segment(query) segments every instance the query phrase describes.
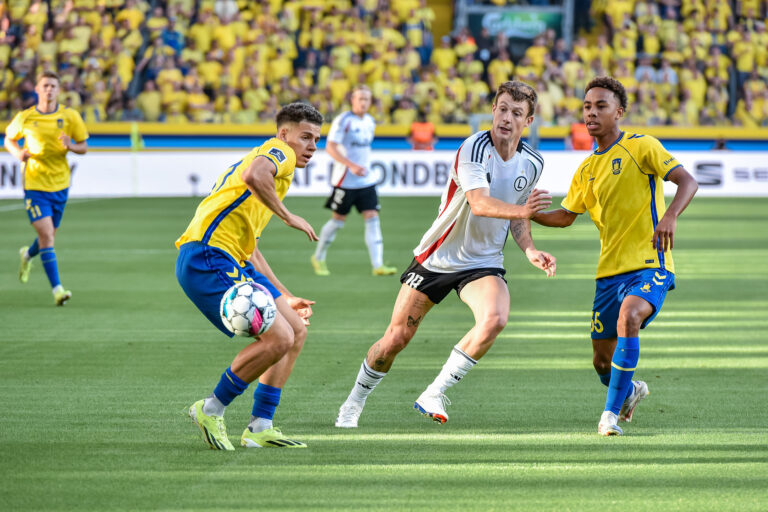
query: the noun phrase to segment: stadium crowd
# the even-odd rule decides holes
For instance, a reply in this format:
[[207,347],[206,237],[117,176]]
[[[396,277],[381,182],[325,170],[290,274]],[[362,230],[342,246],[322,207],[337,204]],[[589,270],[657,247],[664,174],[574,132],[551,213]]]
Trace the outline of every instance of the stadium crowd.
[[279,106],[299,99],[313,103],[329,119],[348,107],[348,94],[356,84],[366,83],[373,92],[372,116],[380,123],[410,124],[419,117],[434,123],[466,123],[470,114],[486,112],[490,94],[502,83],[514,77],[535,86],[539,94],[538,114],[542,125],[568,125],[578,118],[585,84],[594,76],[610,74],[621,80],[631,95],[627,122],[638,125],[707,125],[768,126],[768,42],[766,0],[594,0],[588,3],[590,16],[579,24],[571,47],[551,29],[536,37],[521,56],[503,33],[492,35],[486,30],[474,38],[466,28],[433,42],[434,11],[424,0],[10,0],[0,4],[0,118],[6,119],[35,103],[34,77],[42,71],[55,70],[61,75],[61,103],[79,110],[87,122],[144,120],[173,123],[204,122],[250,123],[273,120]]

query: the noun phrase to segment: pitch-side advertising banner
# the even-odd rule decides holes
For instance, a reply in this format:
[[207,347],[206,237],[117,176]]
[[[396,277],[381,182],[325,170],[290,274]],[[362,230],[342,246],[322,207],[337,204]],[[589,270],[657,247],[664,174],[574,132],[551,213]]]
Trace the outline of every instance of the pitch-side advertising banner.
[[[73,170],[70,197],[105,197],[206,195],[217,176],[243,157],[243,151],[94,152],[82,156],[74,155],[69,159]],[[706,152],[676,152],[675,156],[696,178],[700,185],[699,196],[768,196],[768,154],[755,152],[710,151]],[[406,151],[378,150],[373,152],[369,171],[378,177],[380,196],[419,196],[440,195],[449,177],[450,170],[456,155],[454,151]],[[574,171],[588,152],[541,152],[546,164],[538,186],[560,196],[567,192]],[[330,190],[330,156],[320,150],[305,169],[297,169],[289,194],[296,196],[326,196]],[[21,165],[7,153],[0,153],[0,198],[23,198]],[[674,183],[665,182],[665,194],[674,194]]]

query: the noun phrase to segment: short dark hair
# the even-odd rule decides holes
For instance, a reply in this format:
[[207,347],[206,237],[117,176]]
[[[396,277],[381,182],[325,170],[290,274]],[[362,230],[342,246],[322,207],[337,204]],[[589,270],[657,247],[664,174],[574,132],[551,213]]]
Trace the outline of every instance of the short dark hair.
[[509,94],[514,101],[523,101],[527,102],[529,108],[528,117],[534,114],[537,101],[537,94],[534,88],[520,81],[508,81],[499,86],[493,102],[495,104],[502,94]]
[[317,109],[310,104],[301,102],[294,102],[281,108],[276,117],[276,123],[278,128],[287,123],[298,123],[305,121],[321,126],[323,122],[323,117]]
[[39,83],[42,79],[47,78],[56,79],[60,84],[61,80],[59,76],[56,72],[52,71],[48,70],[50,71],[44,71],[42,72],[37,76],[36,83]]
[[628,107],[627,93],[624,87],[619,81],[612,77],[604,76],[594,78],[588,83],[585,89],[585,95],[591,88],[603,88],[612,91],[616,97],[621,107],[626,111]]

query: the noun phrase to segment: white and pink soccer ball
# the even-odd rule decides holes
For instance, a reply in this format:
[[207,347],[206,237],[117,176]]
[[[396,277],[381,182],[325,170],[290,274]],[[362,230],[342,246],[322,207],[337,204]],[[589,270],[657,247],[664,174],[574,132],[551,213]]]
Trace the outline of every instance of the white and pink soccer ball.
[[273,297],[265,287],[255,282],[242,282],[234,285],[223,295],[220,305],[220,313],[222,321],[227,328],[237,336],[256,337],[266,332],[272,325],[276,317],[277,308]]

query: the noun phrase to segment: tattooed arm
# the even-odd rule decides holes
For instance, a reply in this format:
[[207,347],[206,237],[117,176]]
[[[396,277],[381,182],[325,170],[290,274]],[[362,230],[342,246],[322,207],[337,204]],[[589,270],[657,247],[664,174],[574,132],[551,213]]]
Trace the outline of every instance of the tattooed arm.
[[536,249],[533,242],[531,234],[530,221],[527,219],[518,219],[510,221],[510,231],[515,241],[520,248],[526,255],[532,265],[546,272],[547,276],[551,277],[555,275],[556,267],[556,258],[550,254]]

